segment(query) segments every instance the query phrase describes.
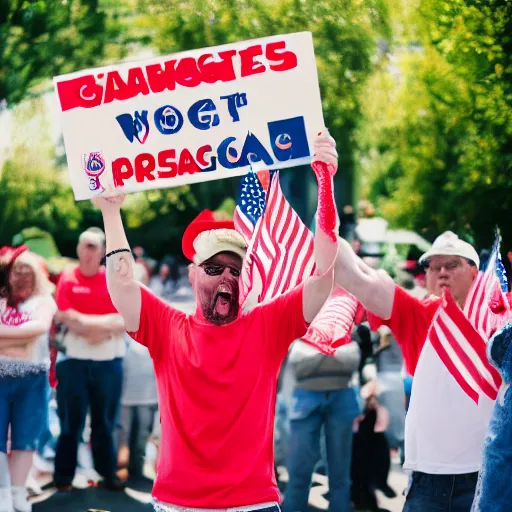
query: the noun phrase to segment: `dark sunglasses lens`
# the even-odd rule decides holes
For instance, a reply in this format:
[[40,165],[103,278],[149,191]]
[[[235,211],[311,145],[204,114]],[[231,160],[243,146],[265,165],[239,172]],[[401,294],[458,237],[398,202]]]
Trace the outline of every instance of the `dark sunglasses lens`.
[[205,266],[204,269],[205,273],[210,276],[217,276],[221,274],[223,270],[223,268],[222,267],[210,266]]

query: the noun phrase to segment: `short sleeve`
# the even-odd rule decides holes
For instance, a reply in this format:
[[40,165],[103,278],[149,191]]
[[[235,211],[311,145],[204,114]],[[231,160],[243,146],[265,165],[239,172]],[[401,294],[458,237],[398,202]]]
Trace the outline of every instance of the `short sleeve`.
[[265,339],[271,341],[270,350],[276,353],[281,360],[285,357],[292,342],[304,336],[310,324],[305,321],[303,313],[303,292],[304,286],[302,284],[269,302],[257,307],[264,319],[266,328]]
[[385,320],[367,311],[367,318],[372,330],[376,331],[383,325],[388,326],[391,330],[402,350],[407,370],[410,375],[413,375],[422,349],[424,345],[432,319],[439,305],[439,299],[421,301],[407,292],[399,286],[395,286],[392,312],[390,318]]
[[55,294],[55,298],[57,306],[60,311],[65,311],[74,308],[69,298],[70,281],[69,277],[69,273],[65,272],[66,273],[62,273],[58,281],[56,290]]
[[135,332],[126,333],[134,340],[147,347],[153,359],[157,360],[163,357],[167,354],[167,350],[172,341],[172,330],[178,320],[179,315],[185,314],[177,310],[153,294],[150,290],[141,285],[141,310],[139,324],[139,329]]

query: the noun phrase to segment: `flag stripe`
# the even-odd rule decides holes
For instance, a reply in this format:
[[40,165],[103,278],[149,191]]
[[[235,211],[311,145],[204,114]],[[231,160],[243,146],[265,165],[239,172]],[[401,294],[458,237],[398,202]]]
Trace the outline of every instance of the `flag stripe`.
[[[457,327],[449,318],[444,311],[441,311],[438,322],[436,326],[436,331],[440,340],[451,355],[453,362],[460,370],[461,374],[467,373],[470,377],[471,387],[476,390],[480,389],[488,396],[493,399],[497,396],[497,388],[494,387],[494,383],[489,373],[485,368],[485,364],[474,350],[472,350],[472,346],[468,339],[465,338]],[[484,373],[489,377],[489,381],[484,378],[482,378]],[[474,335],[481,338],[475,330]]]
[[485,272],[479,272],[468,294],[463,310],[461,310],[451,295],[449,290],[445,290],[442,302],[429,331],[428,338],[446,367],[464,391],[477,403],[480,394],[484,392],[490,399],[495,399],[502,380],[500,374],[488,360],[486,351],[488,339],[499,326],[504,324],[509,315],[497,315],[490,309],[490,303],[495,293],[502,293],[500,281],[497,274],[499,258],[499,237],[497,237]]
[[[279,182],[279,176],[277,172],[272,174],[265,200],[264,209],[256,200],[261,196],[260,188],[252,176],[246,178],[247,182],[242,185],[242,201],[237,205],[234,217],[236,228],[242,233],[248,247],[241,278],[242,288],[240,296],[242,303],[251,292],[254,297],[258,292],[257,299],[258,303],[265,302],[292,289],[317,272],[314,257],[314,238],[312,234],[286,200]],[[311,324],[303,340],[316,347],[319,351],[332,355],[335,349],[333,344],[340,345],[350,340],[349,336],[358,306],[357,299],[336,287],[320,312]],[[243,216],[244,209],[251,208],[250,214]],[[249,193],[255,193],[258,198],[251,198]],[[254,212],[262,214],[256,219]]]
[[464,377],[454,363],[453,359],[449,356],[444,346],[439,339],[437,330],[435,329],[435,325],[433,325],[430,330],[429,335],[429,340],[447,369],[459,385],[464,391],[477,405],[479,400],[479,392],[469,384],[467,378]]
[[452,298],[452,303],[444,310],[439,313],[441,319],[455,338],[463,358],[467,358],[475,367],[484,381],[497,391],[501,382],[501,378],[499,373],[489,362],[486,355],[486,344],[483,338],[474,329],[458,307]]

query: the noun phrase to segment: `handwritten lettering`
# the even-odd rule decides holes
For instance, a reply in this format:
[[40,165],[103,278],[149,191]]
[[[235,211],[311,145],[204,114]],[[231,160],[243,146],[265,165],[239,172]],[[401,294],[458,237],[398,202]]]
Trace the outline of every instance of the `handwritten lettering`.
[[192,88],[204,84],[212,84],[219,81],[226,82],[234,81],[239,77],[246,77],[265,72],[282,72],[295,68],[297,64],[297,55],[286,47],[286,41],[282,40],[264,45],[253,45],[240,50],[228,50],[220,52],[216,55],[206,53],[197,57],[184,57],[180,59],[171,59],[162,63],[152,64],[142,67],[129,68],[126,81],[121,76],[117,70],[109,71],[103,84],[104,73],[87,75],[58,82],[57,89],[62,111],[78,108],[92,108],[115,101],[124,101],[138,96],[175,90],[177,86]]
[[[215,151],[210,144],[200,147],[194,154],[190,149],[186,148],[179,150],[172,148],[161,151],[156,155],[149,153],[142,153],[136,156],[133,161],[125,157],[119,157],[112,162],[112,170],[115,187],[123,187],[127,181],[135,179],[137,183],[169,178],[202,172],[209,172],[217,170],[217,164],[226,169],[239,169],[262,161],[267,166],[271,166],[277,161],[282,162],[291,159],[296,159],[310,156],[308,141],[303,116],[273,121],[267,124],[268,132],[264,137],[259,137],[252,133],[248,133],[243,142],[234,137],[227,137],[220,143]],[[269,147],[264,144],[263,140],[270,141]]]

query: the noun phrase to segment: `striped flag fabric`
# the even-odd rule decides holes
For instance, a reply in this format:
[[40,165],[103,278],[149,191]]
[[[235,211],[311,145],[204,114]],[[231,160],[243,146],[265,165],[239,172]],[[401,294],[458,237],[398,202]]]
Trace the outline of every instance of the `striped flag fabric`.
[[[270,179],[269,189],[266,194],[257,175],[251,173],[243,180],[239,203],[236,207],[234,217],[235,227],[249,243],[242,273],[242,284],[241,296],[244,301],[253,287],[255,281],[261,283],[257,298],[258,303],[267,301],[295,287],[317,271],[314,261],[314,236],[304,224],[285,198],[280,185],[278,172],[273,172]],[[248,238],[252,227],[252,237]]]
[[504,325],[510,317],[510,308],[505,297],[501,297],[505,311],[500,314],[493,313],[490,304],[497,294],[501,296],[505,290],[502,286],[504,282],[504,269],[499,256],[499,235],[498,233],[485,272],[479,272],[469,293],[463,311],[456,303],[449,290],[445,290],[442,301],[429,330],[428,339],[449,371],[468,396],[477,403],[482,392],[494,401],[501,384],[501,376],[487,358],[486,350],[487,342],[497,329]]
[[335,286],[332,291],[328,299],[315,319],[310,325],[306,334],[302,339],[312,345],[319,347],[326,347],[322,351],[331,355],[333,354],[335,349],[351,341],[350,335],[358,309],[358,301],[341,287]]
[[[257,173],[251,172],[243,178],[239,200],[234,213],[235,228],[242,234],[248,247],[241,275],[241,304],[250,297],[254,303],[266,302],[292,289],[317,272],[314,257],[314,235],[304,224],[285,198],[280,185],[278,171]],[[323,353],[332,354],[336,346],[348,342],[347,335],[351,330],[357,308],[357,302],[354,297],[336,286],[326,303],[309,328],[303,340],[313,345]]]
[[487,337],[483,337],[472,324],[454,300],[449,290],[445,290],[442,302],[430,327],[428,335],[428,339],[444,364],[459,385],[475,403],[479,403],[479,396],[483,393],[494,401],[501,383],[501,376],[488,360],[486,353]]
[[465,303],[464,312],[471,323],[484,339],[490,338],[506,319],[506,315],[497,315],[493,313],[490,307],[491,300],[499,296],[507,309],[508,301],[502,294],[506,291],[506,278],[505,271],[500,257],[499,244],[500,236],[497,231],[494,244],[485,271],[479,273],[469,293]]

